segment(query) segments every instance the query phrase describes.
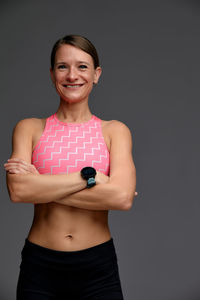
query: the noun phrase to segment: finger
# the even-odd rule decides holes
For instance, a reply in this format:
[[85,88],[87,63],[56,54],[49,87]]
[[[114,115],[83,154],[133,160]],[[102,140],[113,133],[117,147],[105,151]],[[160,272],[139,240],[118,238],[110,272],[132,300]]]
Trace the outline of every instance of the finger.
[[20,169],[21,168],[22,170],[22,168],[27,170],[27,167],[26,166],[19,163],[6,163],[5,165],[4,163],[4,168],[9,169],[13,168]]
[[7,172],[11,174],[15,174],[19,173],[19,171],[15,169],[10,169],[12,170],[7,170]]
[[22,169],[21,170],[13,168],[14,169],[10,169],[6,171],[9,173],[16,174],[26,174],[30,173]]
[[7,160],[9,164],[10,163],[14,163],[12,162],[16,163],[20,163],[24,165],[27,165],[27,162],[21,159],[17,158],[12,158]]
[[31,164],[21,159],[17,158],[12,158],[7,160],[7,163],[4,164],[4,168],[7,169],[9,168],[10,170],[10,166],[12,166],[16,168],[23,167],[23,168],[26,172],[27,174],[27,172],[35,174],[40,174],[33,164]]
[[4,166],[7,166],[5,167],[10,166],[21,167],[27,170],[28,169],[28,165],[26,163],[18,162],[7,162],[9,163],[5,163]]
[[18,164],[24,167],[24,169],[30,172],[31,173],[35,173],[35,166],[21,159],[20,159],[14,158],[16,159],[10,159],[9,158],[8,163],[17,164]]
[[15,163],[11,164],[7,164],[3,167],[8,171],[13,170],[18,170],[20,172],[27,172],[26,168],[23,166],[23,167],[17,164],[13,164]]
[[12,166],[17,165],[15,166],[20,165],[20,163],[14,162],[7,162],[9,163],[5,163],[4,166]]
[[22,164],[26,166],[34,167],[34,165],[25,161],[25,160],[20,159],[16,158],[14,158],[6,160],[9,162],[7,163],[18,163]]
[[15,164],[4,164],[4,168],[7,170],[15,168],[17,168],[17,165]]
[[16,161],[10,161],[6,163],[5,162],[4,166],[25,166],[22,162]]
[[6,171],[9,173],[14,174],[20,174],[21,173],[18,169],[14,169],[14,168]]
[[30,172],[23,169],[19,170],[20,174],[29,174]]
[[28,166],[28,167],[21,163],[16,163],[13,162],[9,163],[5,163],[4,166],[5,170],[8,171],[14,170],[14,171],[11,172],[15,172],[16,169],[20,173],[26,174],[30,173],[35,174],[39,174],[39,173],[35,167],[36,166],[32,165]]

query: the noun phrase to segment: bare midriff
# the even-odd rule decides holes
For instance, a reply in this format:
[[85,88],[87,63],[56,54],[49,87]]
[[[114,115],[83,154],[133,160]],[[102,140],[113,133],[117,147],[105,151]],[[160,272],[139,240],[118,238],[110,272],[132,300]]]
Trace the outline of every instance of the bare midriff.
[[108,224],[108,211],[94,211],[76,208],[54,203],[48,203],[46,204],[39,204],[35,205],[34,217],[32,225],[28,236],[28,240],[44,247],[60,251],[75,251],[85,249],[100,244],[109,240],[111,236]]

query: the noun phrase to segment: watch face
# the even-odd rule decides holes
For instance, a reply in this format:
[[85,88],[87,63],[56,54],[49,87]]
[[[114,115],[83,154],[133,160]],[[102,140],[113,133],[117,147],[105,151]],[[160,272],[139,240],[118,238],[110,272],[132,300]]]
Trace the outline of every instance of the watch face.
[[82,176],[86,179],[93,177],[95,177],[96,173],[96,170],[92,167],[86,167],[82,169],[81,172]]

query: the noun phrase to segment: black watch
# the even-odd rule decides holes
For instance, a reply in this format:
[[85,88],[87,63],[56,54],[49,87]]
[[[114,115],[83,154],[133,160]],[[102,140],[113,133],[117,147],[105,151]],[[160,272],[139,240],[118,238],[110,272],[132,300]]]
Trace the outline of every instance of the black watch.
[[83,179],[87,180],[87,188],[91,188],[92,186],[96,185],[95,177],[96,173],[96,170],[92,167],[83,167],[85,168],[81,169],[81,175]]

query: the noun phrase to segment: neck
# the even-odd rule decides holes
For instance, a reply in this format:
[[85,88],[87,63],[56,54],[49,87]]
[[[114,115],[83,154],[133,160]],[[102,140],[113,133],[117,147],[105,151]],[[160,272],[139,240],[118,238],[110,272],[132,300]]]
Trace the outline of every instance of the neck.
[[92,115],[88,105],[88,102],[68,103],[67,102],[60,99],[60,104],[58,108],[56,113],[57,117],[60,121],[67,122],[71,123],[72,122],[78,123],[85,122],[89,121],[91,119]]

